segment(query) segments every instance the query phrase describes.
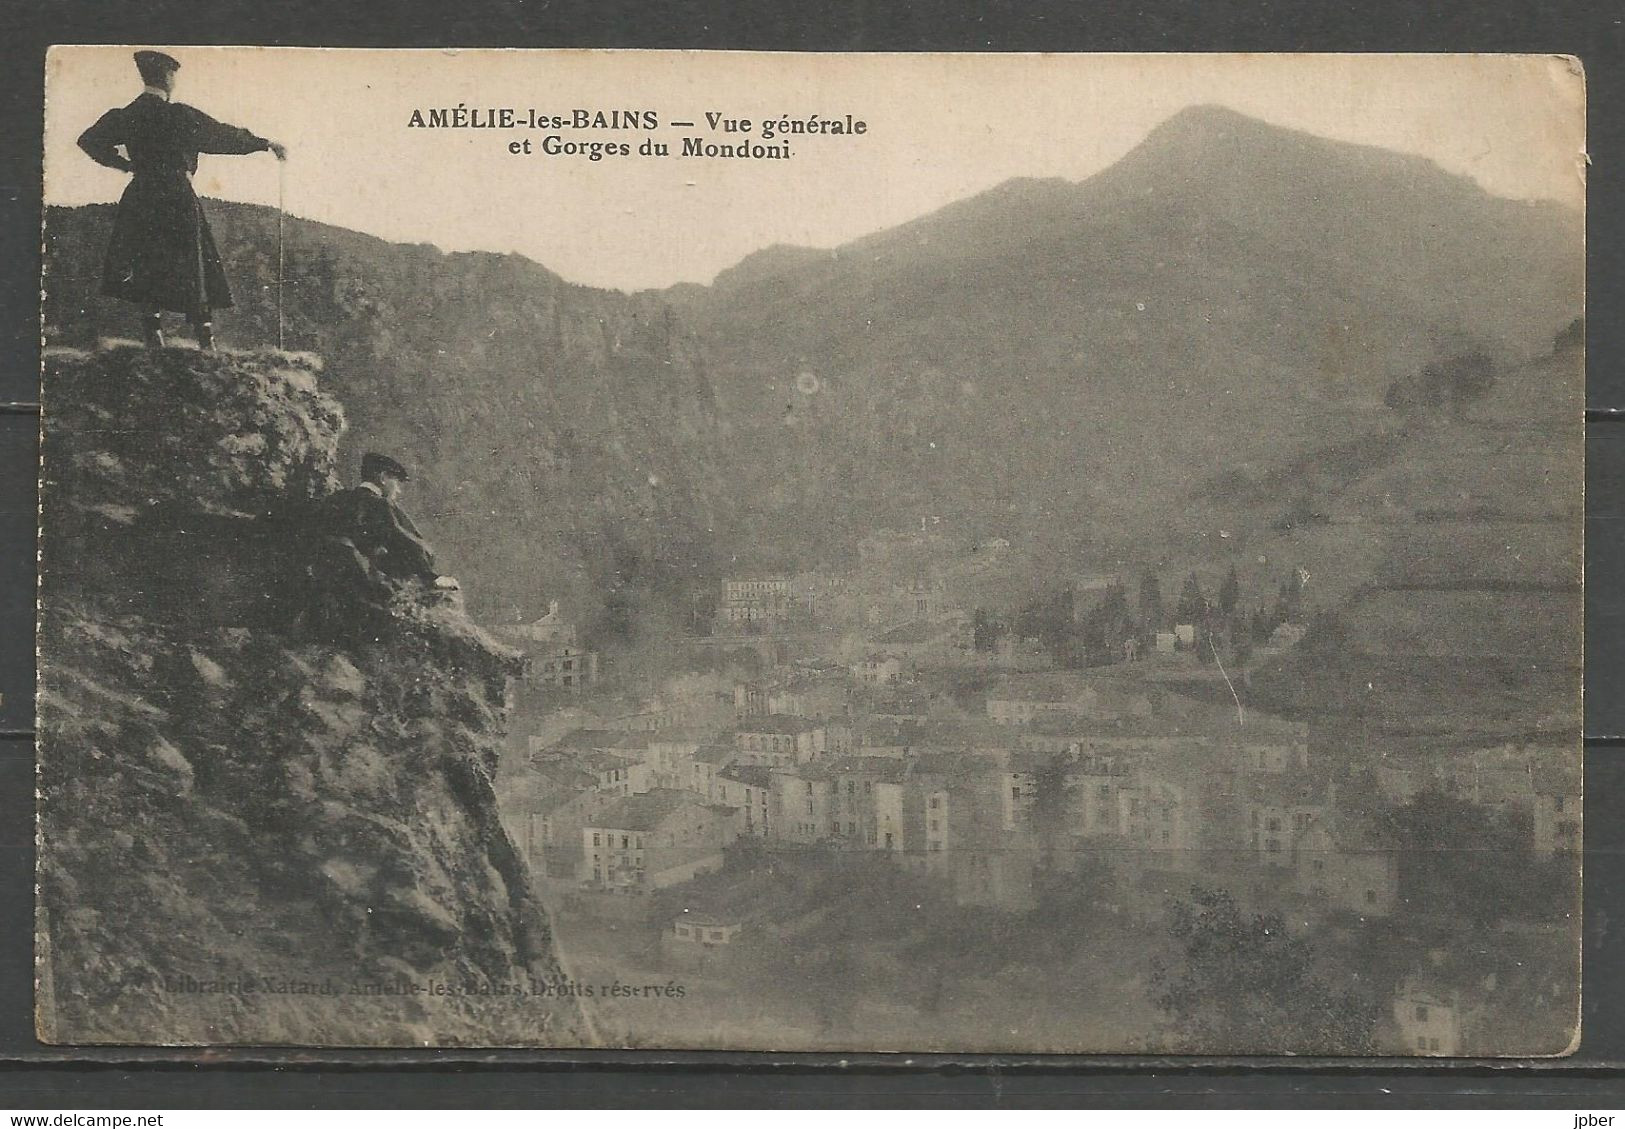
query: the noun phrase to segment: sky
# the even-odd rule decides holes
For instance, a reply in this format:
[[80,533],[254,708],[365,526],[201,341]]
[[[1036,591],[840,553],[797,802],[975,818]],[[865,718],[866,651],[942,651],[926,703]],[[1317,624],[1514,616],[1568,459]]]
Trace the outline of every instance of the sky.
[[[1122,157],[1158,124],[1187,106],[1215,103],[1281,126],[1423,156],[1501,196],[1583,204],[1583,84],[1567,61],[1549,56],[1437,55],[808,55],[765,53],[169,47],[182,64],[175,98],[289,146],[284,169],[269,155],[204,157],[193,184],[203,196],[285,207],[289,213],[402,242],[523,254],[578,284],[630,290],[709,280],[750,253],[778,243],[825,248],[913,219],[1017,176],[1087,178]],[[101,113],[136,96],[142,88],[126,47],[58,46],[46,61],[46,202],[75,204],[117,200],[127,177],[94,165],[74,141]],[[747,119],[850,115],[868,124],[863,135],[792,137],[790,159],[737,161],[677,157],[684,136],[725,144],[741,138],[706,126],[706,112]],[[411,128],[412,112],[461,105],[544,115],[615,109],[653,110],[661,121],[654,131]],[[588,159],[539,152],[549,134],[566,141],[665,142],[673,157]],[[533,152],[511,154],[510,144],[527,138]]]

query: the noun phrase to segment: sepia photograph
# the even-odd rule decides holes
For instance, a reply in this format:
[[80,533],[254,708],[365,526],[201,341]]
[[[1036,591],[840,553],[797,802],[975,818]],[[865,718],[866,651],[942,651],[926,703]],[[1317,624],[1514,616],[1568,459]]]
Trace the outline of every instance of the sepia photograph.
[[35,1028],[48,1044],[1531,1058],[1572,1054],[1580,1039],[1586,81],[1572,57],[1486,54],[917,54],[132,46],[53,46],[45,71]]

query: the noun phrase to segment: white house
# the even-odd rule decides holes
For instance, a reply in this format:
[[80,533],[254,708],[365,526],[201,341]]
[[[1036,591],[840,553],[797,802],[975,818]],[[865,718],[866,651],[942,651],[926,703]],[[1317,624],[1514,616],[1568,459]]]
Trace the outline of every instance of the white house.
[[736,920],[724,920],[705,913],[686,913],[674,920],[673,927],[673,937],[675,941],[709,947],[731,944],[742,930],[742,924]]

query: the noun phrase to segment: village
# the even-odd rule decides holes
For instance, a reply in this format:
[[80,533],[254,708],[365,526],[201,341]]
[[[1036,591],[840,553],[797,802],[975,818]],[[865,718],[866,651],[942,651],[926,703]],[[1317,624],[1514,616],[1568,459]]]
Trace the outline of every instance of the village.
[[[654,694],[603,693],[600,663],[555,602],[542,619],[497,630],[531,657],[530,683],[547,705],[527,716],[507,779],[508,819],[562,933],[592,952],[625,944],[606,968],[695,969],[727,981],[731,961],[754,940],[784,945],[796,931],[751,893],[810,870],[852,883],[912,882],[965,912],[1032,920],[1055,889],[1110,887],[1100,906],[1126,937],[1155,930],[1171,900],[1195,887],[1222,890],[1248,911],[1278,913],[1306,932],[1421,914],[1433,858],[1404,836],[1441,802],[1510,830],[1520,866],[1579,850],[1579,782],[1552,770],[1565,762],[1537,741],[1514,741],[1437,756],[1412,755],[1245,705],[1220,654],[1238,651],[1218,607],[1247,633],[1245,653],[1255,663],[1315,643],[1289,582],[1274,610],[1238,608],[1234,590],[1211,601],[1188,585],[1178,605],[1131,630],[1101,629],[1101,609],[1131,604],[1117,576],[1077,578],[1068,609],[1097,653],[992,621],[957,598],[969,577],[997,566],[1011,546],[998,540],[952,555],[923,523],[920,531],[877,535],[860,546],[860,566],[849,575],[750,575],[722,580],[706,628],[684,642],[711,673],[670,680]],[[1415,969],[1394,982],[1386,1000],[1390,1037],[1421,1054],[1457,1054],[1484,1016],[1459,1005],[1462,974],[1430,969],[1419,951]],[[827,909],[799,906],[809,923],[825,921]]]

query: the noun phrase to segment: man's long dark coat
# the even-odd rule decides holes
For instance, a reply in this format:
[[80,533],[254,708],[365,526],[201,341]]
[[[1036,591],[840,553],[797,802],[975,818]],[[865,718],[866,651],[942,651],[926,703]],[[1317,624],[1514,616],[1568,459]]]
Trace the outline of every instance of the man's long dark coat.
[[376,490],[363,485],[339,492],[328,500],[329,534],[347,540],[379,573],[398,581],[416,579],[432,585],[438,575],[432,551],[410,517],[400,507]]
[[[195,315],[233,304],[215,241],[190,179],[201,153],[246,154],[267,150],[270,142],[245,129],[220,123],[198,109],[146,92],[126,106],[108,111],[78,139],[80,147],[99,164],[134,174],[119,203],[104,263],[103,293],[153,308]],[[129,155],[127,160],[116,151],[121,144]]]

